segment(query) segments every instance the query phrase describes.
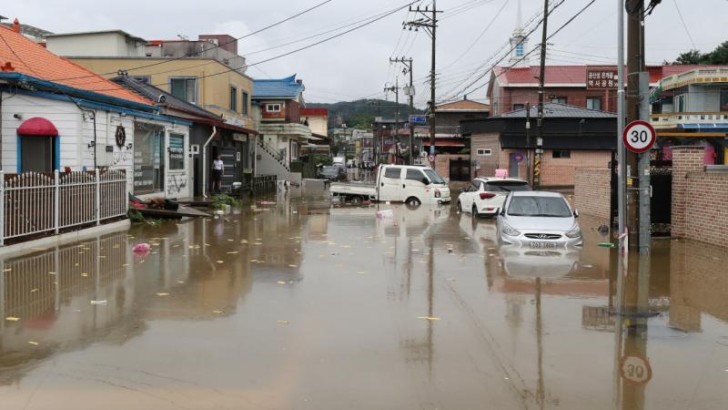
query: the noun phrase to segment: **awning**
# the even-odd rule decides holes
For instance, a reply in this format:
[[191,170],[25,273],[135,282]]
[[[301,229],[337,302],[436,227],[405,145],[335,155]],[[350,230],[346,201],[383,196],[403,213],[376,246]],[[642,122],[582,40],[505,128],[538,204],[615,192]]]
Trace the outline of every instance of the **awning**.
[[23,122],[17,130],[17,134],[23,136],[58,136],[58,131],[52,122],[44,118],[38,117],[33,117]]

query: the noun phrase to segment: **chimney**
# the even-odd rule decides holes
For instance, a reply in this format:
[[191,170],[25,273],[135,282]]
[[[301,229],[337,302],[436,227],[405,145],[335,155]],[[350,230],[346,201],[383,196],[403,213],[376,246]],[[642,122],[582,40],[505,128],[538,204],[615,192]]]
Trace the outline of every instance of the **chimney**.
[[20,24],[18,18],[15,18],[13,23],[12,30],[17,33],[20,33]]

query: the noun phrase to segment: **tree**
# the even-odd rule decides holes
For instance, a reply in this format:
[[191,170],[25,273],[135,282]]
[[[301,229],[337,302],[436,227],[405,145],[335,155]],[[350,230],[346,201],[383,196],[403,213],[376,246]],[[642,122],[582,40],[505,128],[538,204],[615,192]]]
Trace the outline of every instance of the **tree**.
[[723,65],[728,63],[728,40],[720,45],[714,50],[710,53],[704,55],[704,64]]
[[696,65],[700,64],[704,56],[702,55],[700,51],[696,49],[691,50],[683,53],[679,55],[677,59],[672,64],[681,65]]

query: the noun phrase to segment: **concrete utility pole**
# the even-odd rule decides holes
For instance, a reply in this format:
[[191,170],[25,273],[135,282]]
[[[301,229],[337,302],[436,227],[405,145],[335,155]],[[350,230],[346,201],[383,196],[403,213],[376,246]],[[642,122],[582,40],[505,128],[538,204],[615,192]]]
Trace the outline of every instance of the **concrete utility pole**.
[[542,37],[540,55],[540,69],[539,78],[538,101],[537,126],[538,131],[536,145],[533,176],[533,186],[536,187],[540,184],[540,168],[541,158],[543,151],[542,147],[543,141],[543,122],[545,71],[546,50],[547,32],[547,24],[549,11],[548,8],[548,0],[544,0],[544,14],[542,26]]
[[[400,58],[390,59],[390,62],[401,62],[406,66],[402,73],[406,74],[409,73],[409,86],[405,87],[405,93],[409,98],[409,116],[414,115],[414,104],[413,104],[415,92],[413,82],[412,58],[406,59],[403,57]],[[409,130],[409,163],[410,165],[414,164],[414,125],[408,118]]]
[[[419,6],[414,9],[410,6],[409,11],[419,13],[422,17],[413,21],[403,23],[403,27],[409,26],[410,31],[414,26],[416,31],[420,27],[424,28],[431,38],[432,42],[431,47],[431,60],[430,87],[431,95],[428,110],[428,117],[430,128],[430,155],[434,157],[435,151],[435,132],[436,128],[435,117],[436,93],[435,91],[436,77],[436,39],[437,13],[443,12],[436,10],[436,1],[433,0],[432,11],[427,7],[422,10]],[[435,168],[434,162],[430,165]]]
[[[385,85],[384,91],[386,92],[391,91],[395,92],[395,104],[396,102],[395,111],[395,136],[393,139],[395,146],[395,154],[399,154],[398,148],[399,138],[399,93],[398,78],[397,76],[395,86],[386,87]],[[396,163],[396,157],[395,160]]]
[[[627,68],[628,72],[627,85],[626,107],[627,123],[636,120],[648,120],[649,112],[648,98],[649,90],[649,77],[645,67],[644,26],[644,0],[626,0],[625,5],[628,18],[627,33]],[[649,188],[650,184],[649,172],[650,162],[650,156],[649,151],[641,154],[627,153],[626,157],[627,171],[627,189],[633,193],[628,195],[627,216],[627,226],[630,232],[630,243],[639,245],[640,253],[649,253],[651,237],[651,224]],[[635,185],[634,175],[639,179]]]

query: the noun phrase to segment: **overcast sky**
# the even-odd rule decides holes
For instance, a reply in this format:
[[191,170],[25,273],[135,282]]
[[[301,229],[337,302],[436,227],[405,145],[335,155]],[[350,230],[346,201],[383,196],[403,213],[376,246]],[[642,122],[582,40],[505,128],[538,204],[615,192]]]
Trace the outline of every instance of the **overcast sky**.
[[[4,3],[0,8],[0,15],[56,33],[120,29],[145,39],[176,39],[180,35],[195,40],[199,34],[228,34],[240,38],[316,6],[320,7],[284,23],[240,40],[239,53],[247,58],[249,76],[259,79],[283,77],[296,74],[306,85],[305,99],[310,102],[350,101],[362,98],[385,98],[394,101],[395,93],[383,91],[399,78],[400,86],[410,80],[402,73],[403,65],[390,63],[389,58],[401,57],[414,58],[415,104],[422,108],[429,99],[428,77],[431,63],[431,40],[426,32],[402,30],[402,23],[423,17],[408,10],[406,0],[295,0],[233,1],[211,0],[142,1],[108,2],[96,0],[24,0]],[[509,50],[507,44],[518,20],[518,0],[437,0],[437,8],[442,11],[437,30],[437,102],[458,99],[467,94],[469,99],[485,101],[489,68]],[[680,53],[695,48],[707,53],[728,39],[725,19],[728,14],[728,0],[663,0],[646,20],[646,59],[648,64],[660,64],[663,60],[673,61]],[[548,64],[616,64],[617,0],[595,0],[585,11],[550,39]],[[554,32],[592,0],[552,0],[552,4],[562,4],[552,12],[548,22],[549,34]],[[521,0],[521,22],[528,29],[541,19],[543,0]],[[541,27],[532,33],[526,52],[540,43]],[[334,36],[338,37],[284,57],[277,57]],[[433,0],[413,2],[414,7],[432,7]],[[539,52],[530,55],[532,65],[537,65]],[[407,98],[400,92],[400,103]],[[499,65],[507,65],[507,57]],[[340,33],[359,27],[347,34]]]

